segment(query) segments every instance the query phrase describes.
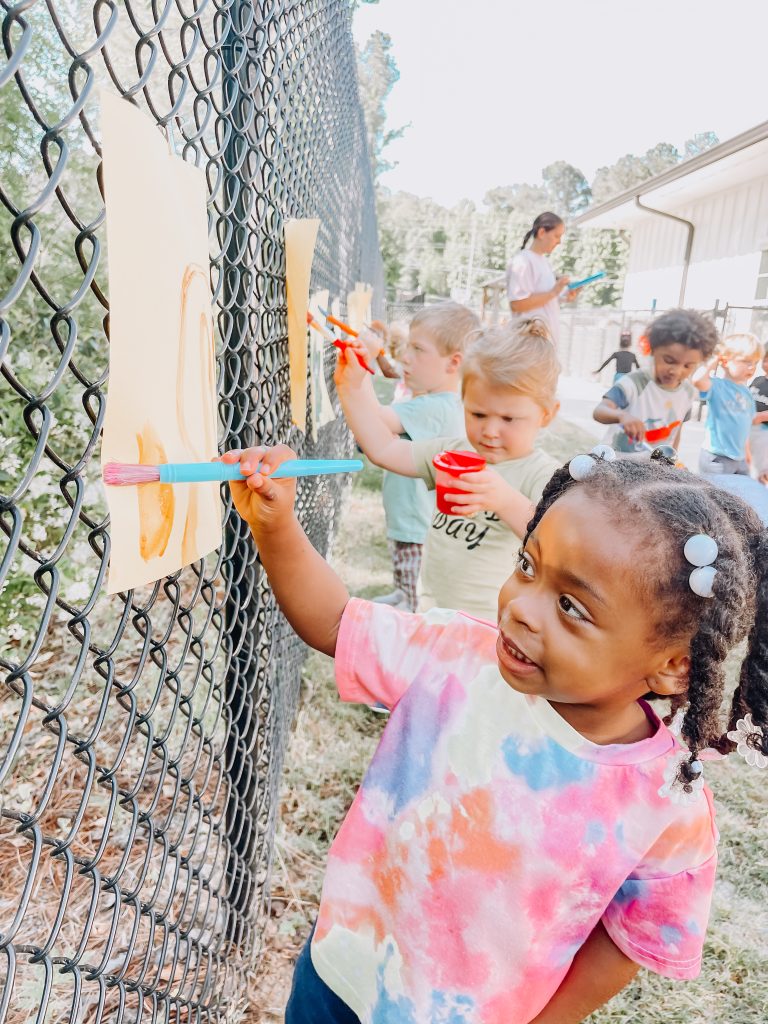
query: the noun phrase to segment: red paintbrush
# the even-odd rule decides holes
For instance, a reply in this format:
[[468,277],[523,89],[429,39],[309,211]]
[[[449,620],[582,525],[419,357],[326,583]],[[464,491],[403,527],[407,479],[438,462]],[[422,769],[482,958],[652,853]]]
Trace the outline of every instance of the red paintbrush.
[[[374,376],[374,371],[367,362],[364,357],[359,351],[355,350],[354,353],[360,366]],[[345,351],[351,344],[351,342],[344,340],[337,339],[333,341],[333,345],[341,351]]]
[[[331,341],[333,345],[341,351],[345,351],[351,343],[345,340],[335,339],[312,317],[311,313],[307,312],[307,321],[308,325],[318,331],[326,340]],[[373,375],[374,371],[367,362],[361,352],[355,351],[355,355],[360,366]]]

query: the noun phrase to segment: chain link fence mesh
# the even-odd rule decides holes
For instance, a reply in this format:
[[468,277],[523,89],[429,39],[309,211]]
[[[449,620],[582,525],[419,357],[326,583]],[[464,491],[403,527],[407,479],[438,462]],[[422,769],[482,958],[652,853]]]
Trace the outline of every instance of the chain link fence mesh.
[[[183,157],[204,169],[207,179],[211,273],[216,318],[221,447],[287,440],[304,455],[349,453],[350,440],[341,420],[322,428],[316,446],[290,426],[282,225],[288,215],[322,218],[311,285],[343,297],[360,279],[383,291],[372,189],[347,0],[249,2],[242,0],[0,0],[4,62],[0,73],[0,780],[0,1023],[237,1021],[243,1013],[247,976],[257,962],[283,747],[293,714],[304,651],[276,609],[247,530],[222,489],[225,543],[209,557],[150,586],[108,599],[102,590],[111,541],[98,461],[108,362],[105,224],[100,182],[98,91],[104,86],[128,98],[165,130]],[[315,547],[327,552],[344,492],[338,477],[301,482],[298,513]]]

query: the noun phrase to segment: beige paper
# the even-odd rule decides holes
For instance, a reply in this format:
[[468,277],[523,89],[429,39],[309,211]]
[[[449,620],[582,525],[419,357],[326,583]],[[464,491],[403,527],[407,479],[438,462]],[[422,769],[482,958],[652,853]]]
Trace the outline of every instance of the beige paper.
[[[101,96],[104,179],[109,267],[110,328],[110,374],[102,450],[102,465],[108,462],[143,463],[206,461],[216,456],[216,373],[209,273],[205,173],[170,152],[167,140],[150,119],[130,103],[104,91]],[[209,553],[222,543],[221,506],[217,484],[154,484],[106,488],[112,528],[108,594],[153,582]]]
[[[316,329],[310,329],[309,335],[310,345],[310,374],[311,390],[310,394],[311,428],[312,438],[316,441],[320,427],[335,420],[336,414],[327,387],[325,373],[325,358],[330,344]],[[328,310],[329,291],[325,289],[312,293],[309,302],[309,311],[317,323],[323,325],[326,320],[320,309]]]
[[309,218],[287,220],[284,225],[286,270],[286,293],[289,349],[292,422],[302,430],[306,430],[307,384],[307,318],[310,276],[316,239],[320,223],[319,219]]
[[370,322],[370,315],[373,293],[373,289],[368,285],[362,282],[356,282],[355,290],[347,294],[347,324],[359,333],[362,327]]

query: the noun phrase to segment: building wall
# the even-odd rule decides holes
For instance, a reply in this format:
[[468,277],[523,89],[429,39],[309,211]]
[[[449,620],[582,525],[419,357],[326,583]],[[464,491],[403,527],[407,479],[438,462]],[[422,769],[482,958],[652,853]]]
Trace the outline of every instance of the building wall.
[[[698,308],[711,308],[718,301],[722,304],[750,306],[754,304],[758,272],[762,250],[768,250],[768,177],[736,186],[670,209],[669,212],[692,221],[696,228],[684,304]],[[648,214],[632,230],[630,256],[623,297],[624,308],[648,308],[655,302],[661,308],[678,304],[684,252],[687,238],[686,228],[666,219]]]

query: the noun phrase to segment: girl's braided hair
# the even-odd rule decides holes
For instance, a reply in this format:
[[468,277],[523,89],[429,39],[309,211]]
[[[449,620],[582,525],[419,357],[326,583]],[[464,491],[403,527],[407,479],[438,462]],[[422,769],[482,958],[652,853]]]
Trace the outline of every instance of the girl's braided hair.
[[[736,746],[725,735],[748,711],[763,733],[750,741],[768,757],[768,532],[753,509],[736,496],[684,470],[674,468],[668,460],[655,458],[650,463],[619,459],[609,462],[600,460],[588,477],[577,485],[566,466],[556,471],[546,488],[527,529],[525,542],[552,504],[574,485],[584,488],[598,500],[615,509],[620,529],[627,529],[644,553],[637,580],[655,614],[654,637],[660,645],[682,640],[690,642],[690,669],[687,692],[673,698],[670,717],[683,706],[682,734],[691,750],[691,758],[680,766],[680,781],[687,788],[697,775],[690,767],[707,745],[727,754]],[[688,582],[692,567],[682,553],[688,538],[701,532],[717,541],[718,551],[712,599],[695,595]],[[749,633],[749,641],[738,684],[733,695],[725,730],[720,711],[724,699],[726,655]]]

